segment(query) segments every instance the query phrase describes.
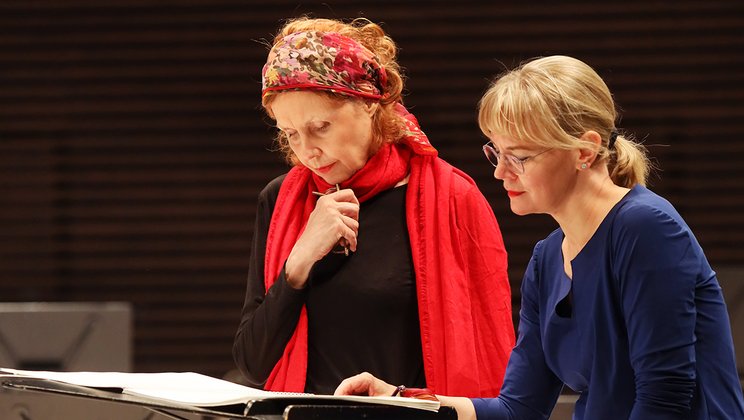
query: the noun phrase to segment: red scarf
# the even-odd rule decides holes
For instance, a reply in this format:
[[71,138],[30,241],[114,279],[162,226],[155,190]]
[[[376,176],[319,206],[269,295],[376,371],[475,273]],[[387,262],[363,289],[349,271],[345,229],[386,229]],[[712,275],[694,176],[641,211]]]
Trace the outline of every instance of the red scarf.
[[[461,256],[468,244],[459,243],[456,218],[461,217],[450,208],[450,189],[453,177],[460,177],[473,184],[469,177],[436,157],[437,153],[419,127],[415,117],[400,106],[398,110],[406,119],[406,133],[401,144],[385,144],[355,175],[339,186],[353,189],[360,203],[392,187],[410,174],[406,199],[406,215],[416,279],[425,373],[427,386],[437,393],[467,396],[496,396],[500,387],[508,355],[514,340],[509,302],[510,293],[506,279],[505,254],[501,237],[489,206],[472,209],[472,218],[485,221],[484,242],[501,246],[487,246],[487,251],[502,255],[492,255],[498,267],[474,264]],[[292,248],[303,231],[317,199],[311,191],[325,191],[332,187],[305,167],[294,167],[288,173],[281,186],[267,237],[265,263],[265,285],[267,292],[279,274]],[[308,327],[306,310],[303,306],[295,332],[285,347],[285,351],[268,378],[265,389],[277,391],[304,392],[306,379]],[[496,286],[482,292],[499,305],[498,314],[490,314],[493,304],[480,309],[473,307],[473,291],[461,281],[452,281],[453,277],[468,281],[472,277]],[[507,296],[507,313],[504,317],[503,302],[493,298]],[[494,329],[501,331],[500,336],[493,336]],[[475,331],[481,327],[488,331]]]

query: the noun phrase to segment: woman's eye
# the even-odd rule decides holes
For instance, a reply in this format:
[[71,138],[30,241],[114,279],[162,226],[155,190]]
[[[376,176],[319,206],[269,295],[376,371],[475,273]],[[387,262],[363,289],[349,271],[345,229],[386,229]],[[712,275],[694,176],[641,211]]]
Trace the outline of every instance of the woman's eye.
[[296,133],[288,134],[290,133],[285,133],[285,138],[288,144],[291,145],[295,146],[300,143],[299,137]]
[[319,132],[323,132],[327,131],[330,126],[330,123],[326,122],[323,123],[315,127],[315,130]]
[[530,158],[531,156],[532,155],[527,155],[527,156],[520,154],[513,154],[509,156],[513,157],[511,158],[521,161],[523,161]]

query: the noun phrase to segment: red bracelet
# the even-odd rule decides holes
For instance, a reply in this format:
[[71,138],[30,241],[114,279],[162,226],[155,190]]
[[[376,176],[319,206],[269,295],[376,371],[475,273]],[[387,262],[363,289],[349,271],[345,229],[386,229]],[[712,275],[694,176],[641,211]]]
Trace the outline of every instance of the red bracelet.
[[421,399],[425,400],[438,401],[438,399],[434,393],[430,389],[426,388],[408,388],[403,385],[398,385],[392,395],[393,397],[398,396],[409,398]]

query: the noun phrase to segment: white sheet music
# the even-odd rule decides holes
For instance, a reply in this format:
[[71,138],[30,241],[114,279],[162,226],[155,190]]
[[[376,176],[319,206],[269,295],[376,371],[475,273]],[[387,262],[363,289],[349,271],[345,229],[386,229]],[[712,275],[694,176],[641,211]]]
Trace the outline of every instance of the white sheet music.
[[334,401],[347,401],[363,403],[372,403],[407,407],[433,411],[437,411],[440,405],[438,401],[434,401],[395,397],[342,396],[274,392],[253,388],[192,372],[136,373],[108,372],[66,372],[34,371],[0,368],[0,372],[29,377],[45,379],[93,388],[119,388],[126,394],[141,396],[174,403],[202,407],[212,407],[246,403],[251,400],[292,397],[306,399]]

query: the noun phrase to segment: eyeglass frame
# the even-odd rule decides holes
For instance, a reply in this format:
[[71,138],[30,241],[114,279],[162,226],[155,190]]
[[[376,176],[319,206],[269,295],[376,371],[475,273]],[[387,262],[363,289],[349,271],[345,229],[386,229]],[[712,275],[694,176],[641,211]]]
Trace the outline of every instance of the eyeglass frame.
[[[513,172],[520,175],[525,173],[524,163],[532,159],[549,151],[553,150],[553,148],[549,148],[533,155],[522,158],[520,158],[512,154],[504,154],[506,160],[505,163]],[[500,161],[502,153],[499,152],[488,142],[481,147],[489,163],[495,168],[497,168]],[[497,161],[495,163],[491,158],[491,153]]]

